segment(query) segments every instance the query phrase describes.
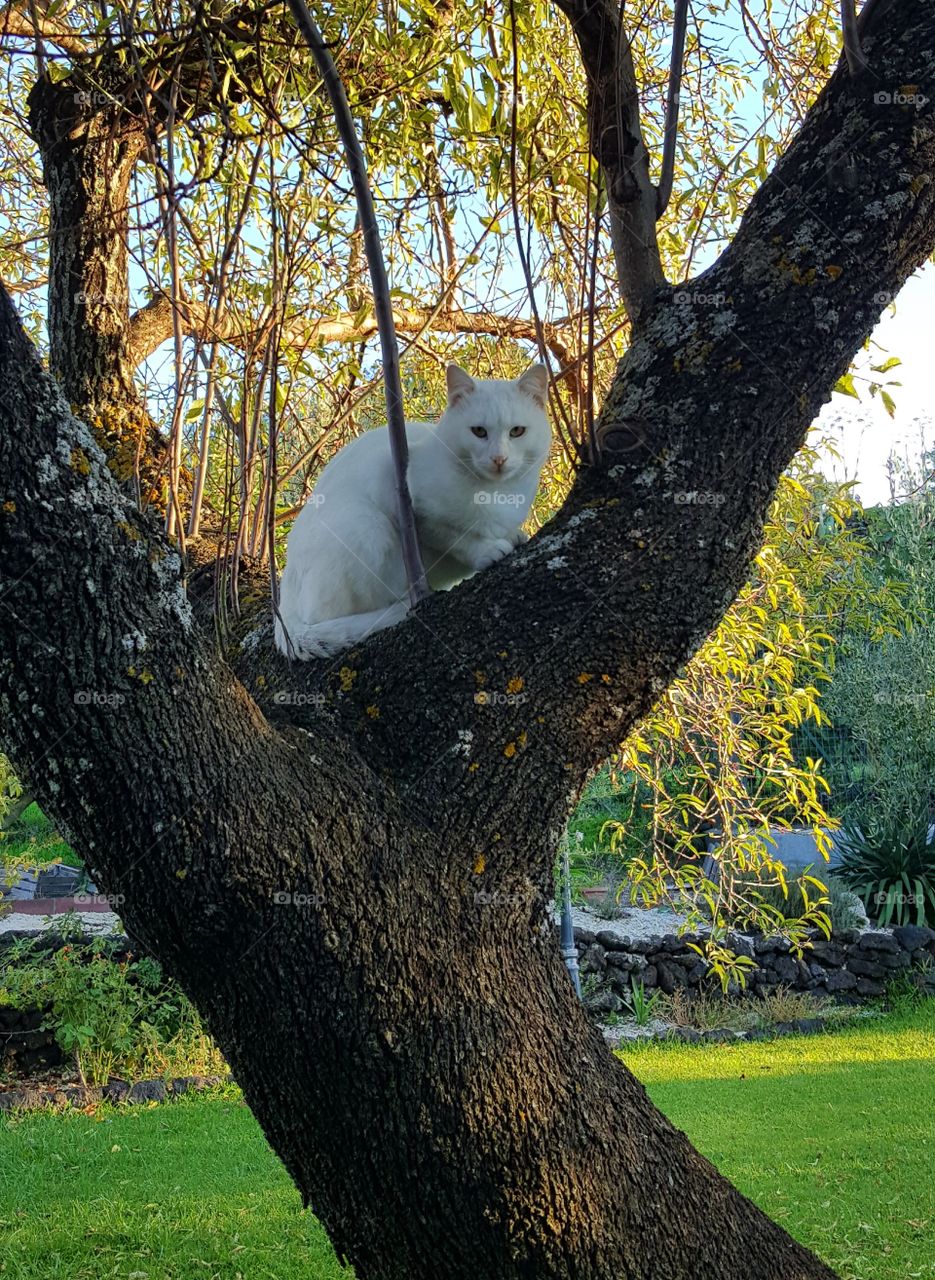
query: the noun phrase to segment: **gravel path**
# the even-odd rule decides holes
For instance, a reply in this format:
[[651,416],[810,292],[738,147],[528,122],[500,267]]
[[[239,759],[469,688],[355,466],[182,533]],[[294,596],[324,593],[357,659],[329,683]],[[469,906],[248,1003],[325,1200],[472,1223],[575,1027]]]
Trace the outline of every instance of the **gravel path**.
[[[676,932],[686,921],[687,917],[665,907],[644,908],[636,906],[626,906],[619,917],[609,920],[586,908],[573,905],[571,913],[574,927],[596,932],[604,930],[633,939],[644,939]],[[553,914],[556,921],[560,921],[560,912],[556,910]]]
[[[0,934],[17,931],[29,932],[42,931],[56,928],[62,918],[61,914],[40,916],[16,911],[0,918]],[[117,915],[112,912],[93,911],[79,912],[74,913],[82,921],[86,934],[110,934],[123,932],[123,927]]]

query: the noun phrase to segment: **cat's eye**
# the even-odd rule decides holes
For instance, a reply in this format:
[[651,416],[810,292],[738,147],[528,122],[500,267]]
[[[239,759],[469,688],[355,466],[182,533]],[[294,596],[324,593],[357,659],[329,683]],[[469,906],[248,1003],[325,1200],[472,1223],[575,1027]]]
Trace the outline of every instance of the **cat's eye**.
[[472,434],[479,439],[486,439],[488,434],[487,429],[481,426],[473,426],[471,429]]
[[510,431],[510,437],[517,438],[523,435],[526,431],[526,427],[522,425],[516,425]]

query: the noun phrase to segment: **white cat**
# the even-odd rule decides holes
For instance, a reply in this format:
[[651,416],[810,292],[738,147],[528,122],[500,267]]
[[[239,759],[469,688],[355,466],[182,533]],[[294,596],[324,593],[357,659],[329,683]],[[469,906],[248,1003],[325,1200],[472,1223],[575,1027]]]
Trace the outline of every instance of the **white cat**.
[[[548,381],[545,366],[535,364],[517,380],[476,381],[456,365],[447,366],[448,405],[437,424],[407,423],[409,450],[408,481],[415,511],[419,542],[429,584],[434,589],[446,589],[504,556],[527,537],[521,528],[534,498],[552,438],[546,412]],[[303,659],[335,653],[401,621],[410,607],[398,528],[395,486],[387,427],[367,431],[344,447],[325,467],[310,498],[297,517],[288,538],[275,638],[280,651]]]

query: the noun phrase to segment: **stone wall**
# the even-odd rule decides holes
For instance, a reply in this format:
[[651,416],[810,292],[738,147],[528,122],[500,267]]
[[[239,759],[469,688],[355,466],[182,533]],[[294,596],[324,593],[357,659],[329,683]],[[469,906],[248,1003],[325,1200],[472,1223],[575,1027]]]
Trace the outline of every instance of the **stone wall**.
[[[827,940],[821,935],[814,936],[801,959],[792,954],[788,940],[778,937],[730,935],[727,942],[733,951],[756,962],[747,972],[746,992],[760,996],[780,986],[797,990],[859,999],[883,996],[888,981],[900,974],[916,973],[919,981],[935,994],[935,930],[906,925],[889,931],[840,931]],[[646,991],[658,989],[666,993],[716,986],[706,963],[691,946],[702,941],[697,935],[666,935],[634,940],[611,929],[593,931],[575,928],[580,973],[586,990],[586,1004],[595,1013],[620,1012],[634,982],[641,982]]]

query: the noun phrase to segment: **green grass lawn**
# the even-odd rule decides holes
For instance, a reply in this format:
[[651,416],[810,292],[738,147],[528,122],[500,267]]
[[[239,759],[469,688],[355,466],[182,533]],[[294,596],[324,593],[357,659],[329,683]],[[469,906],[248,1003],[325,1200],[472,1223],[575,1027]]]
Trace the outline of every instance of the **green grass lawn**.
[[[625,1055],[658,1104],[739,1187],[838,1270],[844,1280],[908,1280],[935,1275],[935,1007],[868,1022],[826,1035],[729,1046],[647,1046]],[[38,1280],[95,1280],[106,1277],[142,1280],[332,1280],[345,1275],[315,1221],[300,1210],[299,1198],[249,1113],[234,1097],[192,1098],[147,1109],[106,1110],[99,1115],[34,1115],[0,1123],[0,1275]]]
[[24,861],[30,866],[43,865],[57,861],[79,868],[83,865],[80,859],[60,835],[54,825],[42,812],[34,802],[29,806],[0,838],[0,857],[4,862],[17,863]]

